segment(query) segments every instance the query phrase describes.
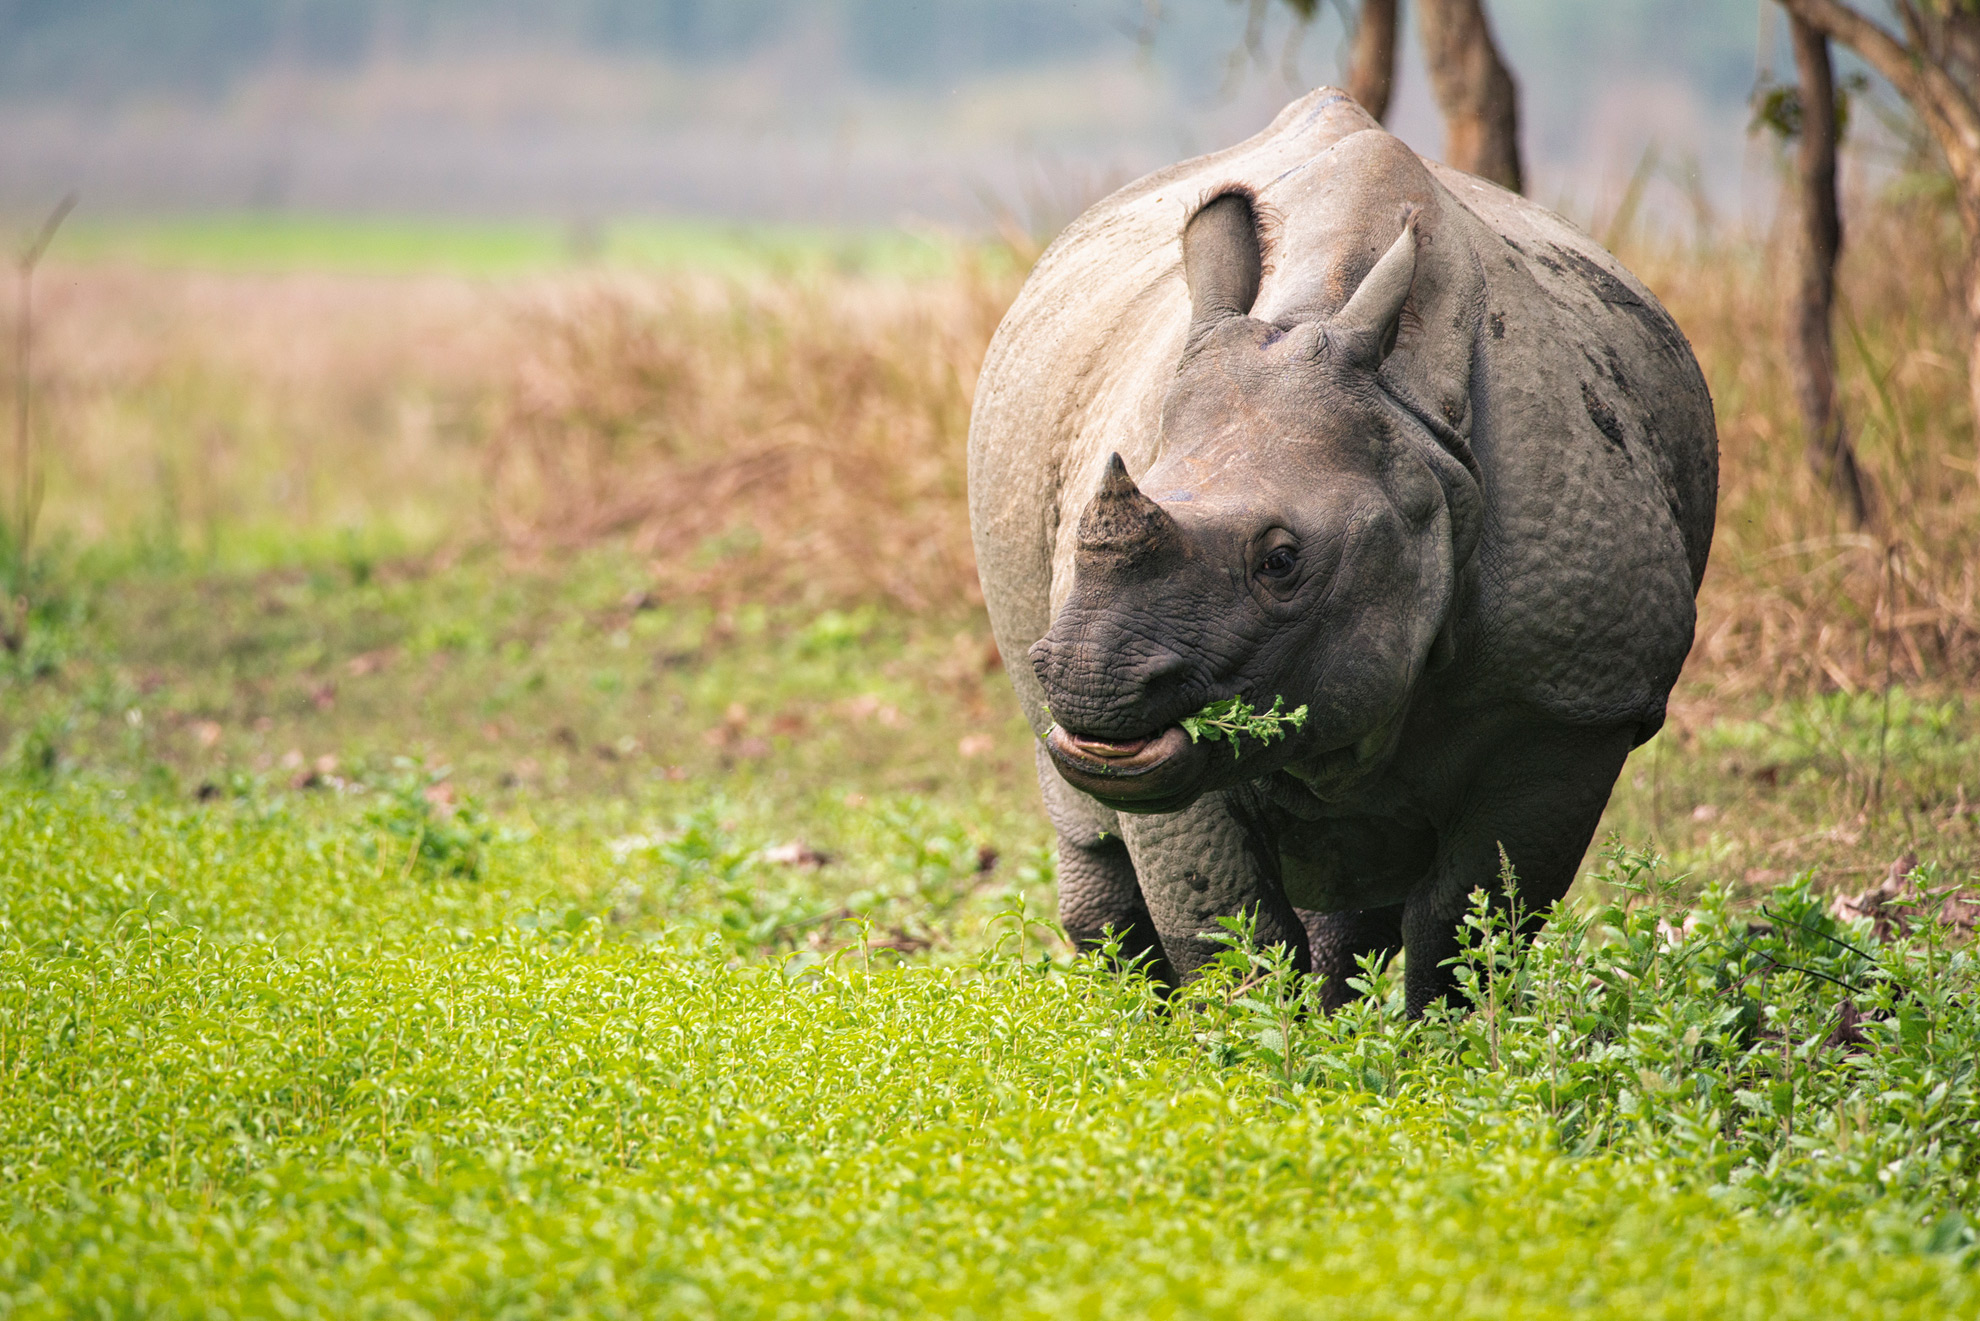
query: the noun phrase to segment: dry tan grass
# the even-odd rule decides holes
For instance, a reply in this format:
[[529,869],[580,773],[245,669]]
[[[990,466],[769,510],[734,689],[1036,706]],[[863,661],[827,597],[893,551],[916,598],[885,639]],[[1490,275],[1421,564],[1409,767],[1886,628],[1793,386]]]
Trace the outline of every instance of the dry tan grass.
[[1722,448],[1719,520],[1686,687],[1699,697],[1877,690],[1889,680],[1916,686],[1967,686],[1980,679],[1980,472],[1966,397],[1955,273],[1957,235],[1934,215],[1885,209],[1867,217],[1853,230],[1844,266],[1838,345],[1845,408],[1878,496],[1879,526],[1856,532],[1807,467],[1780,339],[1780,254],[1751,249],[1692,254],[1671,251],[1633,254],[1635,264],[1687,331],[1714,392]]
[[[630,527],[663,565],[694,567],[694,548],[743,531],[733,548],[762,547],[751,572],[787,591],[801,579],[813,594],[881,593],[913,607],[972,594],[960,468],[969,380],[1010,287],[980,278],[955,285],[881,291],[855,285],[732,292],[598,287],[547,310],[495,447],[508,535],[569,541]],[[1690,334],[1718,401],[1724,455],[1720,523],[1689,686],[1699,698],[1877,688],[1889,679],[1914,685],[1966,685],[1980,678],[1980,485],[1960,365],[1954,237],[1933,215],[1883,211],[1853,237],[1840,336],[1847,407],[1881,499],[1882,524],[1868,534],[1851,530],[1806,465],[1776,329],[1777,254],[1749,247],[1631,254]],[[752,558],[744,552],[701,574],[706,584]]]
[[526,295],[454,279],[376,279],[322,275],[231,275],[104,267],[55,267],[45,274],[38,322],[41,437],[49,477],[44,527],[87,545],[165,538],[196,554],[215,538],[255,531],[302,535],[385,523],[414,545],[459,534],[479,506],[474,463],[492,394],[524,348],[521,325],[503,309]]
[[[622,535],[644,551],[666,590],[818,603],[881,599],[915,611],[948,611],[977,599],[964,502],[963,445],[976,366],[1018,277],[980,266],[947,280],[917,283],[855,278],[722,282],[707,278],[611,275],[503,282],[193,275],[90,269],[57,272],[46,307],[52,473],[49,522],[89,541],[176,519],[183,535],[249,522],[306,530],[385,520],[414,542],[457,544],[493,536],[528,557]],[[1887,678],[1928,689],[1980,683],[1980,471],[1965,402],[1953,269],[1957,237],[1944,217],[1886,209],[1857,224],[1846,260],[1841,351],[1846,404],[1886,517],[1872,534],[1851,532],[1805,466],[1779,344],[1773,257],[1754,247],[1628,253],[1689,333],[1717,398],[1724,455],[1719,529],[1685,701],[1881,688]]]
[[963,449],[977,366],[1016,281],[974,271],[951,281],[916,285],[845,281],[736,287],[688,281],[598,284],[566,291],[531,312],[533,335],[487,449],[487,472],[500,532],[514,545],[572,545],[623,532],[652,557],[658,574],[707,593],[833,600],[878,596],[917,611],[978,599],[965,508]]

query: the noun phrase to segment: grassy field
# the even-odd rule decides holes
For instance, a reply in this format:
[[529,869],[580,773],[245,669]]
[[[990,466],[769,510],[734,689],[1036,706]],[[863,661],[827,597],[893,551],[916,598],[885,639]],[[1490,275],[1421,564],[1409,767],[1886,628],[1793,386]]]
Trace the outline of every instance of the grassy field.
[[[1689,924],[1629,858],[1605,881],[1622,903],[1561,920],[1537,953],[1511,960],[1500,932],[1480,929],[1473,958],[1500,973],[1475,1013],[1405,1025],[1385,977],[1376,1002],[1329,1020],[1300,1012],[1300,987],[1243,945],[1190,999],[1165,1011],[1136,980],[1065,960],[1027,926],[1021,882],[964,951],[905,956],[866,927],[765,959],[765,927],[823,902],[710,816],[599,849],[558,830],[506,830],[472,855],[403,844],[434,826],[417,792],[350,813],[267,799],[201,810],[76,780],[10,794],[0,816],[10,894],[0,946],[0,1157],[9,1207],[0,1244],[0,1306],[9,1315],[1175,1315],[1944,1317],[1980,1307],[1975,1238],[1975,962],[1933,936],[1864,953],[1804,889],[1774,895],[1775,933],[1759,937],[1715,895]],[[1868,1015],[1852,1040],[1832,1045],[1845,995]],[[929,887],[928,869],[893,864],[895,885]]]
[[53,251],[54,260],[93,265],[120,264],[147,268],[237,272],[332,271],[372,275],[444,274],[496,278],[596,265],[618,268],[685,268],[728,275],[788,275],[818,270],[924,279],[950,272],[956,247],[940,238],[889,230],[841,231],[805,227],[647,219],[550,223],[351,218],[273,211],[267,212],[77,220],[64,228]]
[[1765,254],[1645,250],[1632,258],[1678,311],[1720,404],[1727,458],[1722,520],[1699,641],[1670,723],[1626,768],[1583,882],[1530,955],[1482,924],[1473,970],[1500,969],[1468,1014],[1406,1024],[1392,971],[1333,1019],[1301,1013],[1303,990],[1235,933],[1227,964],[1187,998],[1160,1006],[1136,979],[1075,960],[1044,924],[1054,910],[1049,834],[1037,808],[1030,741],[974,595],[959,455],[977,357],[1017,277],[1009,260],[648,267],[300,225],[263,245],[192,227],[151,254],[79,232],[48,271],[38,380],[45,496],[36,551],[4,565],[27,638],[0,656],[0,1315],[1958,1316],[1980,1314],[1980,987],[1969,934],[1880,931],[1829,911],[1916,861],[1926,888],[1972,883],[1980,872],[1980,473],[1935,271],[1948,258],[1933,217],[1871,216],[1862,234],[1939,236],[1845,280],[1853,337],[1844,368],[1867,462],[1890,516],[1859,534],[1838,524],[1801,464],[1779,364],[1765,349]]

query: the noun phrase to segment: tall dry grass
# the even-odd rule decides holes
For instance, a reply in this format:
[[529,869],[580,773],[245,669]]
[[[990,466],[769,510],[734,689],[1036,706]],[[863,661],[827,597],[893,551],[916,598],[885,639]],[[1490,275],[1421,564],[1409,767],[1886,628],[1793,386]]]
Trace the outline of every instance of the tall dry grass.
[[575,545],[622,532],[653,559],[657,574],[701,592],[830,600],[878,596],[915,611],[978,599],[965,506],[963,447],[977,367],[1017,280],[975,267],[951,280],[917,285],[848,280],[739,286],[693,281],[599,284],[562,291],[527,314],[532,334],[486,448],[486,473],[498,530],[513,546]]
[[393,539],[413,546],[460,535],[481,508],[474,461],[509,367],[525,352],[522,329],[508,309],[523,293],[447,278],[378,279],[316,274],[236,275],[106,266],[51,266],[43,279],[38,325],[37,430],[48,476],[44,525],[51,535],[86,545],[146,543],[196,555],[247,538],[390,529]]
[[1877,524],[1858,532],[1806,465],[1782,341],[1785,254],[1771,248],[1735,247],[1700,253],[1670,250],[1632,254],[1637,269],[1665,301],[1693,343],[1714,395],[1722,452],[1719,516],[1711,564],[1701,595],[1699,634],[1687,675],[1692,688],[1720,696],[1880,689],[1888,680],[1915,686],[1966,686],[1980,680],[1980,474],[1963,366],[1964,331],[1957,288],[1958,234],[1951,218],[1926,209],[1883,207],[1856,218],[1843,264],[1837,334],[1843,404],[1876,493]]
[[[547,310],[490,456],[503,476],[504,527],[513,539],[574,541],[629,527],[662,563],[692,570],[696,548],[741,529],[729,564],[786,588],[807,579],[813,592],[878,592],[910,606],[972,594],[960,468],[971,378],[1011,283],[982,279],[883,294],[854,285],[734,292],[598,289]],[[1934,212],[1885,208],[1865,218],[1852,236],[1838,329],[1845,405],[1879,498],[1879,526],[1859,533],[1807,467],[1781,345],[1781,254],[1766,247],[1648,248],[1628,255],[1686,328],[1715,394],[1723,451],[1720,521],[1692,668],[1695,689],[1720,696],[1876,688],[1885,683],[1968,685],[1980,679],[1980,479],[1963,377],[1955,226]]]
[[[86,269],[64,272],[47,307],[51,523],[87,541],[174,519],[189,539],[255,520],[298,531],[388,518],[413,542],[453,545],[492,538],[529,558],[616,537],[642,550],[664,590],[822,603],[880,599],[912,611],[950,611],[978,599],[968,540],[963,459],[969,403],[983,349],[1019,280],[1004,267],[964,264],[953,278],[917,283],[848,277],[723,282],[703,277],[602,275],[495,282],[182,275]],[[1697,698],[1980,683],[1980,478],[1962,374],[1956,228],[1932,212],[1885,209],[1857,219],[1846,258],[1840,336],[1844,400],[1885,517],[1877,529],[1856,533],[1806,467],[1780,346],[1777,255],[1757,246],[1645,248],[1626,254],[1686,328],[1715,393],[1724,450],[1720,521],[1687,688]]]

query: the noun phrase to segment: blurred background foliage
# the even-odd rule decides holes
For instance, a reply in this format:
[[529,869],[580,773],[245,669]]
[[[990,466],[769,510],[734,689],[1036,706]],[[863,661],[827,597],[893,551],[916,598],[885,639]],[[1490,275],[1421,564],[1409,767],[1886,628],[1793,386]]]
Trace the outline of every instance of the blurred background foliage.
[[932,80],[987,68],[1087,54],[1114,33],[1106,5],[1073,6],[1049,0],[833,0],[823,4],[792,0],[498,0],[191,0],[85,0],[58,4],[15,3],[0,11],[0,37],[8,52],[1,64],[15,90],[42,95],[112,97],[166,90],[222,96],[241,78],[277,59],[315,68],[348,69],[383,55],[422,59],[450,49],[538,44],[606,54],[650,53],[682,61],[734,60],[786,39],[792,29],[823,28],[842,41],[849,65],[866,76],[888,81]]
[[[1060,224],[1099,188],[1246,133],[1294,92],[1343,75],[1353,5],[1321,2],[1301,25],[1292,6],[1216,0],[729,0],[515,0],[486,4],[460,0],[88,0],[66,4],[9,0],[0,22],[0,209],[33,209],[42,194],[80,184],[98,212],[251,207],[573,217],[660,211],[870,224],[908,220],[979,229],[1002,208],[1039,211],[1038,225]],[[1765,6],[1655,0],[1498,0],[1491,20],[1522,84],[1525,137],[1539,196],[1594,207],[1626,186],[1630,166],[1653,142],[1680,186],[1729,216],[1772,207],[1772,190],[1745,138],[1746,102],[1758,74],[1782,60]],[[1392,126],[1418,149],[1435,154],[1442,134],[1409,20]],[[1649,203],[1687,217],[1692,206],[1676,195]]]
[[[609,53],[655,53],[682,60],[734,60],[788,40],[793,31],[822,28],[841,41],[851,66],[882,81],[927,79],[1090,54],[1123,34],[1156,39],[1230,32],[1239,8],[1228,0],[1098,0],[1069,4],[1051,0],[504,0],[15,0],[0,11],[1,62],[12,94],[103,97],[170,89],[224,93],[233,81],[274,59],[344,69],[383,55],[427,57],[452,49],[530,44]],[[1500,0],[1490,12],[1532,65],[1575,50],[1619,56],[1632,48],[1668,61],[1702,83],[1735,82],[1751,74],[1756,9],[1701,0],[1622,0],[1596,7],[1549,0]],[[1338,27],[1340,8],[1324,3],[1302,7],[1311,19]]]

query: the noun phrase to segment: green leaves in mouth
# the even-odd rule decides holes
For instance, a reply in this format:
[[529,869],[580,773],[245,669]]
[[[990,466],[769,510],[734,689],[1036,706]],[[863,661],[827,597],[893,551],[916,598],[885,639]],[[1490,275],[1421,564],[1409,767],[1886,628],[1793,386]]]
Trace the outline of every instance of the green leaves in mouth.
[[1235,759],[1241,754],[1241,738],[1247,736],[1264,743],[1286,736],[1286,727],[1296,730],[1304,728],[1309,708],[1303,704],[1291,712],[1282,713],[1283,696],[1276,696],[1270,710],[1258,712],[1240,695],[1207,704],[1197,713],[1178,722],[1194,743],[1206,739],[1213,742],[1229,740]]

